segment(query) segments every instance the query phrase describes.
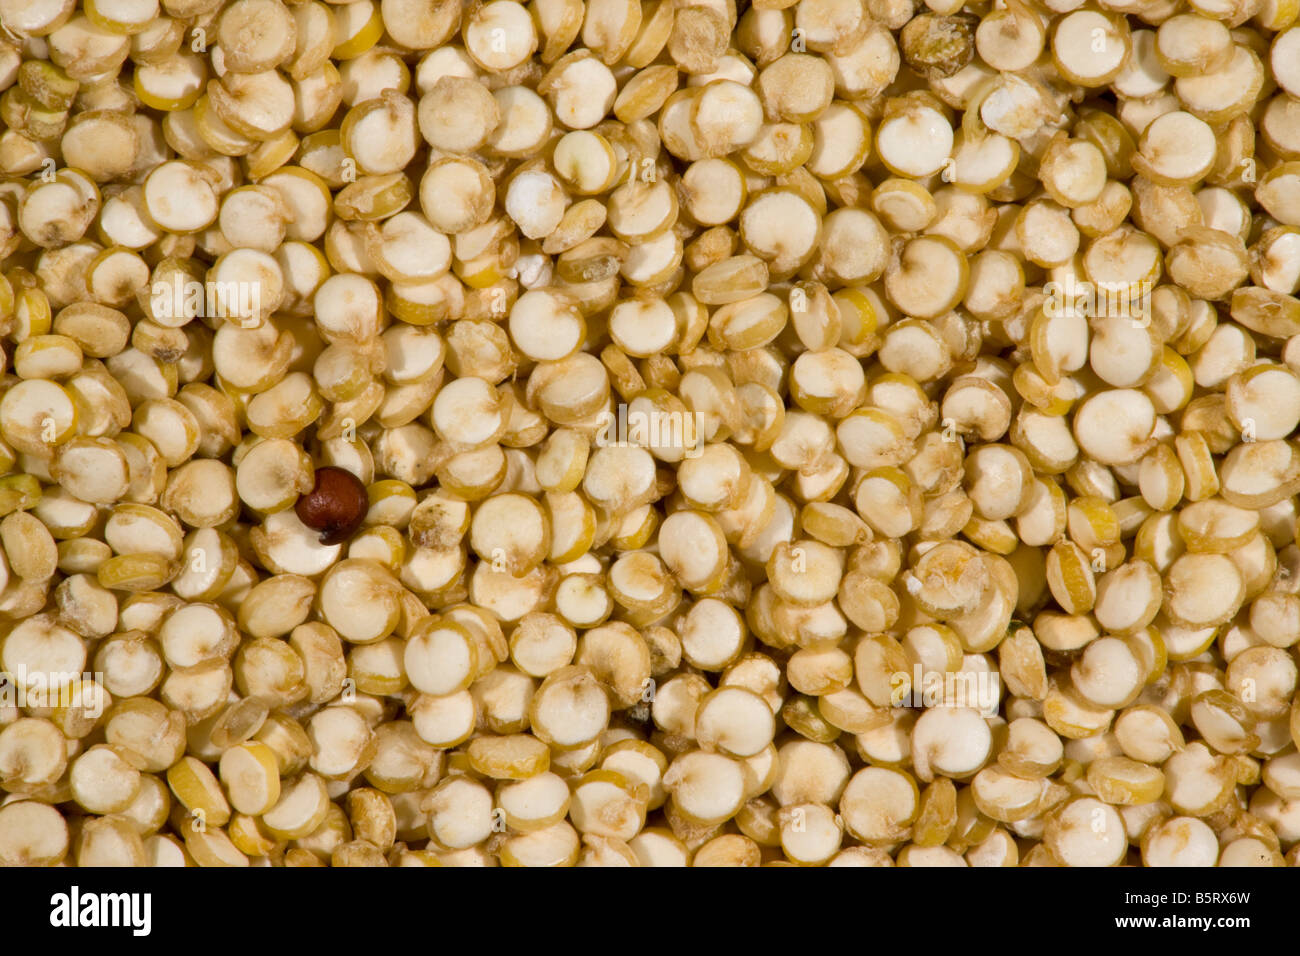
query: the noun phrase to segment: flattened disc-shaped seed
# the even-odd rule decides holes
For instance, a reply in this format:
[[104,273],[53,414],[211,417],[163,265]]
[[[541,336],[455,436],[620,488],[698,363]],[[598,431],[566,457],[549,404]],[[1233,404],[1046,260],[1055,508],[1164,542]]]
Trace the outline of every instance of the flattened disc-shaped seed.
[[1164,788],[1164,775],[1159,769],[1125,757],[1109,757],[1095,759],[1088,769],[1087,779],[1100,798],[1108,803],[1118,805],[1140,805],[1158,799]]
[[919,793],[915,783],[909,775],[900,771],[877,767],[868,767],[857,772],[847,784],[839,801],[839,810],[846,829],[853,837],[869,845],[890,845],[903,838],[919,809]]
[[329,811],[330,803],[325,783],[321,778],[310,772],[283,786],[280,798],[272,808],[263,814],[262,821],[271,834],[281,839],[301,839],[316,830],[324,821]]
[[0,19],[7,28],[19,36],[43,36],[51,32],[68,20],[76,6],[75,0],[47,0],[43,2],[33,3],[28,0],[3,0],[0,4]]
[[61,777],[67,768],[66,745],[62,745],[62,734],[51,721],[23,716],[0,731],[0,779],[8,786],[16,788],[37,787],[53,783]]
[[800,195],[792,191],[778,189],[765,192],[754,198],[745,206],[740,218],[740,232],[742,240],[752,253],[770,263],[775,262],[795,261],[813,251],[820,233],[821,226],[815,209]]
[[283,62],[293,53],[297,38],[296,21],[280,0],[239,0],[226,8],[218,21],[216,38],[221,47],[227,69],[252,72],[274,68]]
[[506,212],[528,239],[540,239],[550,235],[557,227],[565,210],[567,199],[559,185],[551,175],[543,170],[532,170],[518,175],[512,179],[504,200]]
[[1230,379],[1226,392],[1226,410],[1232,421],[1248,435],[1250,440],[1263,441],[1286,438],[1292,434],[1300,422],[1300,378],[1286,366],[1258,365]]
[[[890,238],[887,232],[875,216],[865,210],[841,208],[832,212],[824,218],[820,240],[819,267],[836,281],[851,284],[872,282],[885,272],[889,261]],[[944,279],[940,274],[934,277],[937,286],[942,286]]]
[[0,402],[0,432],[8,443],[18,450],[30,454],[46,456],[57,446],[71,439],[77,424],[78,411],[75,403],[66,390],[57,383],[44,379],[34,379],[15,383],[9,388]]
[[604,728],[608,719],[609,705],[605,692],[587,668],[572,666],[552,673],[538,690],[530,705],[531,723],[534,731],[543,741],[559,747],[570,748],[578,747],[595,739]]
[[418,122],[421,133],[430,144],[438,149],[456,153],[470,153],[484,144],[500,121],[500,112],[496,102],[483,84],[472,78],[452,76],[443,76],[419,102]]
[[1169,569],[1166,580],[1165,610],[1175,620],[1193,627],[1206,627],[1219,624],[1231,618],[1239,608],[1244,595],[1241,573],[1228,557],[1218,554],[1196,554],[1188,553],[1177,559]]
[[1256,719],[1245,709],[1242,703],[1226,691],[1210,690],[1197,695],[1189,705],[1189,716],[1192,724],[1207,743],[1220,753],[1231,754],[1242,753],[1253,749],[1259,744],[1259,738],[1250,731]]
[[420,738],[435,747],[442,748],[454,747],[466,740],[474,730],[478,714],[477,705],[472,695],[466,690],[442,697],[420,695],[413,704],[411,710],[412,722]]
[[314,470],[313,487],[295,502],[295,512],[305,526],[320,532],[321,544],[334,545],[343,542],[360,526],[365,516],[368,504],[365,488],[356,476],[344,469],[328,466]]
[[465,49],[481,67],[492,72],[504,72],[520,64],[536,50],[538,41],[535,24],[525,8],[512,0],[495,0],[473,12],[464,27]]
[[896,175],[919,179],[939,171],[950,154],[953,146],[953,129],[940,112],[927,107],[921,108],[884,120],[877,130],[876,149],[882,160]]
[[911,573],[914,583],[908,582],[906,586],[919,605],[929,613],[941,618],[957,616],[975,608],[984,595],[991,583],[986,566],[975,549],[963,542],[944,542],[927,552],[914,567]]
[[1234,506],[1215,498],[1188,504],[1178,514],[1178,529],[1190,551],[1226,554],[1247,543],[1259,529],[1259,516],[1257,512]]
[[732,256],[712,264],[698,273],[692,282],[692,290],[697,300],[710,305],[719,305],[742,300],[765,291],[769,279],[767,266],[762,260],[750,255]]
[[969,267],[965,257],[950,240],[940,236],[926,236],[909,240],[896,264],[885,271],[885,288],[892,302],[906,314],[921,318],[934,318],[950,310],[966,294],[969,278]]
[[[784,821],[781,831],[781,848],[792,861],[805,864],[815,864],[824,863],[838,851],[841,843],[843,823],[831,808],[819,805],[808,805],[783,809],[782,814]],[[759,849],[754,846],[755,858]]]
[[136,797],[140,787],[140,772],[113,748],[108,746],[98,746],[86,751],[73,762],[70,769],[69,784],[73,798],[78,804],[91,813],[102,815],[117,813],[126,809]]
[[279,800],[281,789],[280,780],[274,754],[265,744],[254,742],[245,742],[229,749],[220,758],[220,776],[232,805],[236,811],[256,816],[270,810]]
[[570,818],[580,833],[616,839],[632,839],[645,823],[645,805],[643,785],[633,784],[616,771],[598,770],[588,774],[575,786],[570,809]]
[[654,460],[643,448],[608,446],[598,448],[591,456],[582,484],[583,491],[594,504],[613,510],[620,507],[626,508],[645,500],[653,488]]
[[637,299],[619,301],[609,313],[609,328],[611,339],[629,356],[644,357],[660,353],[668,348],[677,334],[676,318],[670,306],[661,301]]
[[373,735],[364,717],[356,709],[346,706],[324,708],[311,717],[306,729],[314,751],[309,761],[312,769],[323,776],[334,779],[347,777],[360,768],[366,755],[373,752]]
[[1157,765],[1162,763],[1183,745],[1182,733],[1167,713],[1154,707],[1138,706],[1124,710],[1115,721],[1114,728],[1116,739],[1126,756],[1148,765]]
[[0,864],[7,866],[43,866],[57,864],[66,855],[69,845],[69,833],[66,822],[56,808],[33,800],[24,800],[0,808]]
[[1153,120],[1143,133],[1134,167],[1158,183],[1169,185],[1195,182],[1204,176],[1213,165],[1215,150],[1215,137],[1213,131],[1206,123],[1189,113],[1174,110]]
[[1112,637],[1104,637],[1091,642],[1071,668],[1070,672],[1074,690],[1089,703],[1100,708],[1118,707],[1130,702],[1144,684],[1148,670],[1135,656],[1130,646],[1120,639]]
[[1043,791],[1043,784],[1041,780],[1021,778],[1000,768],[990,766],[980,771],[971,782],[971,792],[977,806],[982,813],[1002,823],[1013,823],[1035,816]]
[[947,776],[964,777],[977,771],[988,758],[992,742],[991,732],[979,711],[969,707],[948,707],[929,708],[919,718],[912,734],[912,758],[918,777],[928,782],[936,773]]
[[752,756],[762,751],[772,740],[775,725],[772,713],[766,702],[752,691],[739,687],[718,689],[704,699],[696,716],[696,735],[702,746],[715,748],[736,757]]
[[1185,13],[1170,18],[1161,24],[1156,34],[1154,51],[1163,69],[1176,76],[1190,76],[1221,68],[1231,56],[1232,37],[1227,26],[1217,19],[1211,19],[1198,13]]
[[1047,554],[1046,565],[1047,582],[1057,603],[1069,614],[1083,614],[1091,610],[1096,599],[1096,585],[1089,560],[1075,543],[1070,541],[1060,541]]
[[1128,847],[1128,840],[1123,821],[1117,810],[1095,798],[1086,797],[1075,800],[1051,818],[1043,837],[1044,845],[1054,857],[1066,866],[1113,866],[1122,860]]
[[1141,392],[1129,389],[1116,389],[1096,393],[1085,400],[1075,415],[1073,425],[1074,435],[1080,446],[1095,461],[1109,465],[1127,464],[1137,461],[1150,445],[1150,439],[1155,427],[1155,411],[1149,398]]
[[189,163],[173,161],[161,165],[150,173],[144,184],[144,203],[149,216],[160,226],[170,232],[181,233],[197,232],[216,220],[219,208],[215,194],[208,180]]
[[712,754],[696,750],[677,758],[664,774],[663,783],[678,811],[690,821],[704,826],[715,825],[728,819],[736,813],[745,799],[745,777],[740,763],[720,754]]
[[820,542],[805,540],[777,547],[768,563],[768,577],[782,598],[802,606],[810,606],[820,604],[833,598],[838,590],[842,571],[837,552]]
[[1214,866],[1219,856],[1219,842],[1213,830],[1202,820],[1186,816],[1173,818],[1154,824],[1141,843],[1142,859],[1146,867],[1167,867]]
[[739,613],[729,605],[715,598],[706,598],[694,603],[680,627],[682,654],[688,663],[703,670],[718,671],[733,663],[743,649],[747,630]]
[[98,195],[81,189],[82,182],[60,179],[52,182],[41,182],[21,197],[18,210],[18,223],[23,235],[38,245],[48,248],[61,247],[80,239],[99,211]]
[[561,821],[547,828],[512,837],[503,844],[500,853],[501,865],[506,866],[529,867],[551,867],[572,866],[577,861],[580,851],[580,839],[576,830],[568,822]]
[[1068,14],[1056,22],[1051,42],[1053,57],[1057,66],[1069,80],[1087,86],[1101,86],[1115,77],[1121,70],[1130,50],[1130,37],[1127,22],[1117,23],[1100,11],[1081,10]]
[[476,647],[466,629],[462,626],[449,621],[438,622],[433,619],[427,619],[405,644],[405,670],[410,681],[417,690],[437,696],[443,696],[465,689],[473,678],[477,667]]
[[709,156],[724,156],[748,145],[758,136],[763,123],[763,110],[758,96],[748,87],[730,80],[712,82],[692,101],[691,122],[697,138]]
[[481,737],[470,743],[469,761],[477,771],[495,779],[524,780],[545,772],[549,764],[550,753],[545,744],[533,737],[526,734],[498,737]]
[[1300,29],[1292,27],[1277,35],[1271,49],[1270,58],[1275,78],[1280,86],[1293,96],[1300,96],[1300,56]]
[[951,77],[969,63],[975,52],[973,18],[966,16],[936,16],[928,13],[915,17],[909,21],[900,36],[903,53],[909,65],[921,75],[931,79]]
[[1162,583],[1158,574],[1149,562],[1136,558],[1103,575],[1098,579],[1096,603],[1093,612],[1103,628],[1116,633],[1129,633],[1149,624],[1158,612],[1162,599]]
[[667,45],[667,52],[681,69],[690,74],[707,74],[716,69],[718,59],[726,50],[728,39],[728,28],[725,20],[718,10],[704,5],[692,5],[676,11],[672,29]]
[[722,225],[732,220],[744,205],[748,193],[744,175],[734,162],[720,158],[706,159],[689,164],[679,182],[679,189],[686,209],[695,220],[706,227]]

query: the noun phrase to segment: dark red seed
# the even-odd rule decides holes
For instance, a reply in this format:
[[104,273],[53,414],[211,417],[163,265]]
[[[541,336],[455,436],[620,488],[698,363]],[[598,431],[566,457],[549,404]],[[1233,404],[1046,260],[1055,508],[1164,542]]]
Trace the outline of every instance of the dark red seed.
[[369,506],[366,488],[356,476],[344,469],[332,466],[323,466],[315,469],[315,483],[313,489],[299,498],[295,506],[295,512],[304,525],[320,532],[320,542],[327,545],[339,544],[352,535],[363,522]]

